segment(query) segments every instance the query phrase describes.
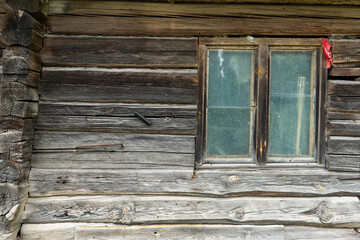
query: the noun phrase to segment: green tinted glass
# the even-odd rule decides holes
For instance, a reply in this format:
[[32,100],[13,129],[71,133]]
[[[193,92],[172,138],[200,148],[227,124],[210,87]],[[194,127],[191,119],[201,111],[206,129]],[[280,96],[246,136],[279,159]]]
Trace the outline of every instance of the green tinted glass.
[[270,112],[269,145],[268,152],[269,156],[313,156],[313,125],[314,99],[312,65],[313,63],[314,51],[271,51],[270,88]]
[[251,108],[252,60],[253,51],[245,51],[223,50],[209,50],[208,81],[207,118],[207,126],[206,149],[207,155],[250,155],[250,149]]

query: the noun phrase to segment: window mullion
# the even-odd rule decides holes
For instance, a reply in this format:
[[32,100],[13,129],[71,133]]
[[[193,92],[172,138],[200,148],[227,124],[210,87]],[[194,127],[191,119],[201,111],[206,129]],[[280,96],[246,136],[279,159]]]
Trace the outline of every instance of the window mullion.
[[257,89],[256,104],[257,108],[256,115],[256,161],[258,165],[264,165],[266,161],[267,148],[268,144],[268,125],[269,103],[269,45],[260,45],[258,49],[258,68],[256,72],[257,74]]

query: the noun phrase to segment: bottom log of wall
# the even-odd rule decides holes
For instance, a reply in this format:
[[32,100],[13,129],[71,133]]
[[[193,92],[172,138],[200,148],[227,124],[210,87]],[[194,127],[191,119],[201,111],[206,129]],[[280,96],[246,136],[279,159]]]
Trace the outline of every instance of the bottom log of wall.
[[359,239],[360,235],[355,229],[338,229],[324,228],[302,227],[285,227],[281,225],[262,226],[240,225],[179,225],[133,226],[122,226],[109,224],[105,225],[101,224],[73,223],[59,223],[55,224],[24,224],[21,231],[22,240],[74,240],[95,239],[99,240],[104,239],[108,240],[133,239],[227,239],[250,239],[293,240],[299,240],[303,239],[314,240],[337,240],[354,240]]
[[101,223],[136,224],[210,224],[261,224],[302,225],[328,227],[342,227],[355,228],[360,227],[360,200],[356,197],[322,197],[316,198],[294,197],[290,198],[282,197],[246,197],[222,198],[171,196],[150,196],[127,195],[123,196],[87,196],[65,197],[30,198],[27,203],[23,217],[23,223],[86,222]]

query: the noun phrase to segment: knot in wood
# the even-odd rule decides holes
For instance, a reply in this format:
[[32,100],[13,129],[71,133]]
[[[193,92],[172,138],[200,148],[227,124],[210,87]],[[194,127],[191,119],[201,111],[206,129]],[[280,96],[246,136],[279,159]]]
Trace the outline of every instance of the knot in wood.
[[318,208],[318,214],[319,218],[322,223],[326,223],[330,222],[333,217],[333,214],[332,213],[328,208],[325,203],[321,203]]
[[134,206],[132,205],[134,204],[125,204],[122,209],[123,213],[130,212],[132,211]]
[[241,219],[243,218],[245,213],[243,209],[237,209],[235,212],[235,214],[236,218]]
[[235,182],[240,178],[237,176],[231,176],[227,179],[231,182]]

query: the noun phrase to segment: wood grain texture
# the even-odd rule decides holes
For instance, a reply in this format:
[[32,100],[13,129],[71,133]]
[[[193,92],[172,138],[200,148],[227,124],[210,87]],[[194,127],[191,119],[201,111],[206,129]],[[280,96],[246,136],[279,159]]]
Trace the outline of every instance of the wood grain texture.
[[71,102],[75,101],[86,102],[103,102],[107,103],[112,102],[119,102],[136,103],[140,102],[145,103],[164,103],[193,104],[196,102],[196,89],[187,89],[167,87],[137,86],[128,85],[120,86],[98,85],[74,84],[43,84],[39,89],[41,96],[41,100],[52,101],[64,101]]
[[328,153],[349,155],[360,154],[360,137],[352,137],[334,136],[330,136],[328,140]]
[[352,64],[353,67],[358,66],[359,68],[360,64],[360,40],[354,40],[356,39],[352,40],[333,40],[331,41],[332,45],[332,50],[334,61],[334,63],[340,66],[342,66],[348,64]]
[[356,19],[333,19],[286,17],[237,18],[233,17],[225,18],[221,17],[203,18],[186,18],[180,17],[176,18],[146,17],[135,17],[85,16],[73,16],[48,16],[48,29],[49,33],[56,34],[111,35],[150,35],[154,36],[163,35],[167,36],[171,35],[180,36],[215,35],[255,35],[278,36],[290,35],[307,36],[322,36],[332,34],[337,34],[356,35],[359,31],[360,20]]
[[[229,0],[227,4],[223,4],[220,9],[218,4],[207,4],[203,0],[201,4],[195,4],[196,1],[191,1],[192,4],[182,3],[173,4],[161,2],[154,3],[144,2],[108,1],[105,6],[102,1],[80,1],[58,0],[52,2],[49,9],[49,16],[58,15],[78,15],[87,16],[92,15],[115,16],[150,16],[173,17],[208,17],[212,16],[225,17],[247,17],[270,16],[287,17],[291,16],[296,17],[312,17],[335,18],[360,18],[359,14],[356,7],[342,6],[314,6],[298,5],[296,6],[288,4],[284,5],[276,4],[269,5],[253,4],[229,4]],[[249,3],[252,1],[246,1]]]
[[336,80],[330,80],[329,83],[329,88],[328,92],[330,95],[345,96],[356,96],[360,97],[360,81],[354,81]]
[[360,77],[360,68],[356,68],[356,67],[351,68],[347,67],[349,68],[334,68],[330,69],[329,74],[329,76],[336,77]]
[[31,197],[62,195],[85,195],[108,194],[137,193],[154,194],[169,194],[199,196],[277,196],[322,196],[326,195],[349,196],[354,196],[359,195],[358,180],[348,180],[344,181],[337,179],[340,177],[354,177],[354,173],[344,173],[328,172],[324,170],[310,169],[299,169],[295,168],[291,170],[278,168],[272,169],[243,169],[236,171],[227,170],[223,171],[199,170],[194,177],[192,170],[111,170],[71,169],[37,169],[33,168],[30,174],[30,193]]
[[329,96],[328,100],[329,108],[328,110],[331,111],[342,111],[355,112],[359,112],[360,110],[360,97],[334,96]]
[[6,2],[12,9],[17,10],[23,10],[28,12],[40,19],[45,20],[47,15],[48,9],[48,4],[49,0],[6,0]]
[[360,113],[342,112],[328,112],[327,116],[328,120],[360,120]]
[[156,70],[146,69],[115,69],[93,68],[45,68],[43,71],[42,86],[40,90],[43,100],[62,101],[77,101],[110,102],[114,101],[133,102],[174,102],[195,103],[196,99],[196,89],[197,83],[196,70],[188,69],[160,69]]
[[180,223],[197,224],[213,223],[220,224],[230,223],[237,224],[257,224],[316,225],[338,227],[347,227],[351,228],[360,226],[360,203],[357,197],[309,198],[226,198],[183,197],[179,196],[173,197],[166,196],[162,197],[156,196],[96,196],[86,197],[58,197],[29,199],[21,221],[26,223],[84,222],[135,224],[173,224]]
[[[98,36],[94,37],[84,36],[60,36],[46,35],[44,39],[44,45],[41,54],[42,60],[45,66],[51,65],[60,66],[98,66],[115,67],[122,66],[167,67],[196,68],[197,44],[197,38],[157,38],[135,37],[104,37]],[[81,34],[81,29],[78,30],[75,34]],[[110,24],[108,21],[104,26]],[[134,22],[126,27],[131,25],[134,26]],[[116,28],[121,27],[118,24]]]
[[190,118],[174,118],[168,117],[158,118],[146,117],[151,123],[150,127],[141,120],[135,116],[129,117],[85,116],[38,116],[36,122],[35,128],[38,130],[50,130],[73,131],[81,131],[83,132],[87,131],[106,132],[137,132],[149,133],[170,134],[180,134],[195,135],[196,131],[196,121],[194,117]]
[[108,240],[121,239],[137,239],[141,240],[148,239],[184,239],[188,240],[193,239],[205,239],[212,238],[221,240],[230,239],[247,239],[251,240],[256,239],[269,239],[279,240],[283,239],[284,230],[282,226],[252,226],[246,225],[242,226],[220,225],[197,225],[174,225],[146,226],[124,227],[106,227],[94,228],[80,227],[75,230],[75,240],[82,240],[94,238],[101,240],[110,239]]
[[330,120],[328,124],[328,134],[332,136],[360,136],[360,120]]
[[41,24],[26,11],[8,11],[4,18],[4,25],[3,23],[4,28],[2,34],[2,41],[8,46],[13,46],[20,45],[31,49],[37,51],[41,50],[42,44],[42,34],[41,34],[44,30],[44,26]]
[[[123,148],[119,148],[115,151],[137,151],[143,152],[154,151],[180,153],[194,153],[194,136],[178,135],[143,134],[109,133],[83,132],[62,132],[38,131],[34,135],[34,150],[74,150],[79,146],[101,144],[101,145],[108,144],[123,144]],[[115,152],[114,148],[110,150]]]
[[32,154],[31,166],[34,168],[51,169],[146,169],[155,168],[160,169],[173,168],[183,168],[192,169],[194,165],[194,154],[190,153],[179,153],[157,152],[117,152],[112,149],[113,151],[110,152],[105,150],[99,151],[92,150],[86,151],[37,151]]
[[[317,35],[333,33],[354,34],[357,27],[355,23],[360,17],[357,7],[337,6],[337,8],[332,6],[280,5],[266,5],[244,4],[240,5],[230,4],[223,5],[220,9],[217,4],[184,4],[150,3],[119,2],[111,1],[105,6],[99,1],[59,1],[50,5],[49,32],[70,34],[80,31],[81,34],[108,34],[131,35],[180,35],[228,35],[232,34],[265,35]],[[125,27],[132,23],[132,28]]]
[[359,232],[354,229],[345,229],[325,228],[303,227],[297,226],[299,227],[295,227],[287,226],[289,227],[285,227],[285,239],[288,240],[328,240],[330,239],[335,240],[355,240],[359,238],[360,234]]
[[119,69],[115,68],[97,68],[73,67],[69,68],[53,67],[44,67],[42,70],[42,83],[51,83],[76,84],[99,85],[118,86],[127,85],[138,86],[169,87],[191,89],[195,89],[197,86],[197,73],[196,69],[150,69],[128,68],[123,68]]
[[164,104],[140,104],[132,103],[134,104],[118,103],[95,103],[73,102],[52,102],[40,101],[39,114],[41,116],[99,116],[122,117],[132,117],[136,111],[147,117],[158,117],[156,118],[167,117],[190,118],[196,116],[196,105]]
[[7,47],[3,52],[3,73],[8,74],[27,74],[31,71],[40,72],[41,67],[40,60],[40,55],[37,53],[29,49],[22,47]]
[[326,157],[327,163],[327,167],[329,170],[340,171],[347,171],[360,172],[360,157],[357,155],[336,155],[328,154]]
[[[28,240],[45,240],[49,239],[56,240],[74,240],[75,235],[87,239],[94,237],[105,237],[106,240],[110,239],[113,233],[115,239],[119,239],[123,234],[125,239],[131,239],[130,236],[134,236],[134,239],[148,239],[151,237],[156,237],[159,239],[180,239],[184,239],[188,240],[193,239],[203,239],[207,236],[216,236],[216,239],[221,239],[221,236],[229,236],[229,239],[251,239],[252,237],[260,236],[256,239],[266,239],[268,232],[271,240],[281,239],[292,240],[326,240],[330,239],[353,240],[357,240],[360,234],[353,229],[333,228],[299,227],[276,225],[255,226],[253,225],[219,225],[201,224],[159,225],[127,226],[111,224],[81,223],[55,223],[51,224],[22,224],[21,238]],[[188,238],[182,238],[185,234]]]

